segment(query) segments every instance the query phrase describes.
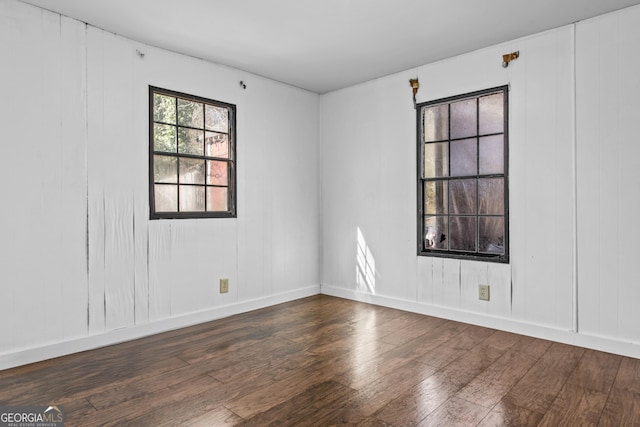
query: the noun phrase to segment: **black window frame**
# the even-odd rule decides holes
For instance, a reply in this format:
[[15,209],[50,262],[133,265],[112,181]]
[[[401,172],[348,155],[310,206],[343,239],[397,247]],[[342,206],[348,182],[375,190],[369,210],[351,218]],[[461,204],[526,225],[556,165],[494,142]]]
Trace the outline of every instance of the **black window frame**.
[[[236,106],[237,105],[149,85],[149,189],[150,219],[189,219],[212,218],[237,218],[237,194],[236,175],[237,163],[236,142],[237,138],[236,119]],[[228,131],[229,155],[228,159],[212,156],[200,155],[181,153],[171,153],[155,151],[154,140],[154,133],[155,123],[166,124],[166,123],[154,121],[154,93],[176,98],[176,104],[178,99],[211,105],[218,108],[226,108],[228,112]],[[179,159],[184,158],[220,161],[228,162],[227,211],[206,211],[206,187],[216,187],[216,185],[202,184],[188,184],[205,188],[205,211],[179,211],[180,207],[179,197],[180,191],[180,175],[178,171],[177,184],[177,211],[165,211],[157,212],[155,208],[155,187],[154,158],[156,154],[166,156],[173,156]],[[185,126],[178,125],[176,116],[176,134],[178,128]],[[202,130],[207,131],[204,123]]]
[[[491,88],[424,102],[416,105],[416,112],[417,124],[416,128],[417,142],[417,232],[417,255],[442,258],[460,259],[502,263],[509,263],[510,244],[509,239],[509,165],[508,161],[509,135],[509,84]],[[425,217],[433,215],[425,213],[425,205],[424,196],[425,192],[424,183],[431,181],[443,181],[450,182],[462,178],[456,176],[452,177],[424,178],[424,148],[425,144],[424,135],[423,108],[448,104],[467,99],[475,99],[497,93],[503,93],[503,116],[504,122],[503,133],[504,137],[503,154],[503,174],[480,174],[478,169],[476,174],[466,176],[462,179],[469,179],[475,176],[476,186],[480,178],[502,177],[504,181],[504,254],[492,254],[478,251],[478,218],[491,216],[478,213],[478,198],[476,193],[476,213],[470,216],[476,218],[476,252],[470,252],[458,250],[430,249],[425,244],[426,221]],[[476,137],[477,141],[482,136],[479,132],[479,111],[476,107]],[[450,132],[446,140],[449,148],[452,140]],[[451,118],[449,114],[448,119],[449,132],[451,129]],[[453,215],[447,210],[446,216],[447,220]]]

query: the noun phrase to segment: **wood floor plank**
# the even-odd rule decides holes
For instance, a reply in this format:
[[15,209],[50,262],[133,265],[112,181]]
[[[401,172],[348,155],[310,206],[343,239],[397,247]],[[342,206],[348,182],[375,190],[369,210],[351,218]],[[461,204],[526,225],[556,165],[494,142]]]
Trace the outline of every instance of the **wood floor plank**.
[[377,355],[392,350],[396,346],[384,342],[377,339],[376,335],[362,335],[352,334],[354,335],[329,337],[330,338],[315,341],[307,348],[311,353],[325,360],[343,359],[347,358],[358,361],[358,363],[364,363],[372,359]]
[[321,319],[312,319],[298,326],[295,321],[283,322],[284,319],[278,319],[279,325],[273,325],[269,328],[265,328],[262,324],[256,327],[269,331],[275,336],[296,342],[308,342],[311,338],[315,339],[330,338],[337,334],[348,334],[354,332],[355,324],[341,321],[343,318],[339,314],[334,316],[326,316]]
[[415,313],[396,310],[397,315],[391,320],[381,324],[376,324],[376,329],[379,333],[383,333],[387,332],[392,333],[397,333],[397,331],[402,330],[406,328],[411,327],[417,323],[421,324],[424,330],[431,329],[441,323],[447,321],[444,319],[435,317],[425,316]]
[[458,391],[461,387],[446,379],[442,374],[437,372],[411,388],[410,388],[400,396],[389,403],[376,414],[376,418],[389,424],[394,424],[404,426],[414,425],[425,418],[439,407]]
[[224,386],[214,379],[207,376],[203,376],[170,387],[161,389],[125,402],[99,410],[86,416],[67,420],[71,423],[81,426],[125,425],[129,423],[140,425],[146,425],[133,422],[135,420],[147,416],[165,407],[175,407],[201,394],[205,394],[212,407],[223,398],[225,394]]
[[131,378],[150,376],[155,376],[159,373],[185,366],[185,362],[175,358],[170,358],[166,360],[157,360],[150,363],[142,363],[138,360],[127,360],[127,358],[114,358],[106,360],[85,360],[72,367],[64,366],[59,369],[46,368],[37,375],[24,375],[31,380],[8,387],[2,387],[3,391],[0,395],[0,405],[28,405],[35,401],[56,402],[62,404],[68,401],[88,396],[95,390],[103,389],[101,385],[101,379],[108,378],[111,384],[124,384],[129,383]]
[[598,425],[605,426],[640,426],[640,394],[636,393],[621,388],[612,390],[599,420]]
[[570,383],[594,390],[608,393],[613,384],[623,358],[619,356],[592,350],[586,350],[583,356],[568,381]]
[[355,389],[360,389],[366,385],[384,376],[392,374],[399,367],[404,365],[408,362],[414,360],[419,361],[420,355],[450,338],[446,330],[442,332],[434,327],[434,328],[411,340],[397,346],[385,352],[377,352],[373,358],[346,369],[339,377],[339,381],[346,385]]
[[373,414],[384,406],[389,402],[397,398],[408,388],[412,387],[426,378],[430,377],[435,371],[434,367],[417,362],[409,362],[397,367],[388,375],[380,377],[375,381],[368,384],[357,392],[352,394],[353,406],[360,410],[364,415],[368,416]]
[[393,374],[379,379],[367,385],[359,390],[355,390],[332,404],[326,406],[319,411],[313,419],[301,421],[300,425],[319,425],[358,424],[374,414],[389,402],[400,396],[404,391],[432,375],[436,368],[420,363],[408,363],[396,369]]
[[204,345],[183,347],[182,351],[176,356],[188,363],[195,363],[198,361],[214,357],[218,359],[223,355],[236,354],[242,352],[249,353],[261,343],[270,343],[274,341],[272,337],[260,330],[253,328],[246,328],[242,333],[238,334],[236,339],[233,339],[233,335],[219,337]]
[[434,365],[427,362],[428,358],[425,356],[435,349],[440,347],[457,336],[470,327],[470,325],[449,321],[445,321],[435,328],[428,330],[425,334],[397,346],[393,346],[389,351],[395,350],[397,352],[404,353],[406,357],[414,359],[418,362]]
[[[305,351],[300,352],[287,357],[272,358],[268,357],[261,358],[257,358],[240,363],[231,364],[222,368],[211,369],[209,375],[225,384],[238,383],[242,383],[251,381],[255,382],[258,377],[269,377],[275,380],[282,378],[296,370],[306,369],[320,360],[313,354]],[[210,367],[209,363],[205,364]]]
[[217,346],[208,348],[201,352],[189,353],[183,353],[178,357],[190,364],[201,363],[206,363],[216,369],[220,369],[234,364],[243,363],[252,363],[263,358],[274,358],[272,359],[284,358],[307,350],[307,346],[279,338],[266,336],[262,337],[259,335],[240,338],[237,343],[226,346]]
[[319,417],[318,412],[323,408],[343,398],[354,390],[339,383],[334,381],[327,381],[315,385],[288,400],[277,405],[264,412],[258,414],[238,424],[244,426],[254,426],[258,427],[267,426],[272,426],[276,427],[285,426],[296,426],[304,420],[317,420]]
[[342,378],[344,372],[353,370],[354,364],[365,363],[377,353],[378,341],[369,341],[355,346],[351,345],[349,351],[343,350],[338,353],[330,353],[335,357],[329,358],[325,353],[325,358],[312,366],[302,370],[293,371],[291,375],[258,389],[255,389],[248,394],[228,402],[227,407],[244,418],[251,418],[256,414],[267,410],[283,402],[302,391],[308,386],[337,377]]
[[489,413],[490,409],[484,407],[457,397],[452,397],[437,409],[415,425],[420,426],[427,426],[431,427],[438,426],[445,426],[449,427],[460,426],[475,426]]
[[624,357],[621,362],[615,381],[614,386],[615,388],[624,390],[639,394],[640,394],[640,359],[635,359]]
[[187,421],[186,424],[191,427],[211,427],[213,426],[218,427],[235,426],[241,424],[243,420],[223,406],[221,406],[213,409]]
[[552,427],[566,425],[593,426],[597,425],[609,394],[588,389],[584,387],[568,383],[563,388],[555,400],[551,407],[545,414],[539,425],[547,427]]
[[573,371],[585,350],[580,348],[558,343],[554,343],[532,367],[527,373],[505,396],[503,400],[510,404],[544,414],[549,408]]
[[461,390],[456,396],[471,401],[492,409],[506,394],[529,370],[545,352],[552,342],[523,337],[522,339]]
[[470,382],[496,361],[504,352],[491,346],[482,345],[478,345],[460,356],[452,362],[444,367],[439,372],[449,381],[460,387],[466,386]]
[[[157,405],[150,409],[148,409],[141,415],[133,419],[119,420],[117,424],[124,426],[142,426],[169,427],[187,425],[191,425],[194,419],[201,423],[207,420],[215,419],[218,423],[221,419],[224,424],[239,423],[241,419],[218,403],[222,395],[219,390],[205,389],[198,393],[192,393],[185,395],[180,399],[175,398],[166,402],[162,405]],[[216,426],[220,424],[209,424],[209,426]]]
[[204,364],[187,365],[162,374],[146,378],[107,390],[93,394],[88,397],[88,401],[98,410],[111,407],[127,401],[138,399],[152,393],[187,381],[194,380],[205,375],[211,370],[210,367]]
[[[447,320],[431,317],[423,317],[418,319],[411,317],[404,317],[398,318],[381,328],[381,332],[386,334],[380,340],[398,346],[406,343],[422,336],[428,332],[444,324]],[[402,334],[397,332],[402,330]]]
[[487,338],[492,335],[495,331],[493,330],[476,326],[469,326],[456,335],[450,336],[448,340],[440,345],[436,346],[425,354],[419,360],[430,365],[437,367],[445,366],[461,356],[465,352],[474,347]]
[[[65,419],[70,420],[84,418],[86,419],[94,416],[97,414],[97,410],[89,403],[87,399],[82,398],[80,399],[71,401],[67,400],[63,405],[61,405],[64,409]],[[50,404],[46,404],[47,406]]]
[[501,402],[491,410],[491,411],[478,425],[478,427],[493,427],[498,426],[511,427],[533,427],[537,426],[543,417],[543,414],[537,413],[505,402]]
[[291,375],[281,380],[255,390],[246,393],[225,403],[226,407],[243,418],[248,419],[259,413],[264,412],[288,400],[301,393],[309,387],[331,379],[331,375],[324,371],[311,367],[304,370],[296,371]]
[[[317,371],[318,378],[327,372],[326,367],[322,367],[325,362],[315,357],[310,357],[304,354],[293,357],[289,357],[278,360],[272,360],[271,364],[252,370],[247,370],[244,375],[238,376],[231,380],[223,383],[225,387],[226,391],[225,397],[222,403],[233,401],[241,398],[250,393],[257,393],[261,390],[268,387],[272,387],[276,384],[282,384],[293,376],[298,375],[302,372],[312,372]],[[209,374],[216,379],[217,372],[213,372]],[[308,381],[305,386],[310,387],[312,384]]]
[[372,416],[367,418],[361,422],[356,425],[359,427],[393,427],[393,425],[392,425]]
[[362,309],[362,317],[357,313],[353,318],[356,322],[366,328],[378,331],[388,331],[388,325],[400,317],[401,319],[408,316],[412,318],[413,314],[383,306],[376,306],[362,303],[358,307]]

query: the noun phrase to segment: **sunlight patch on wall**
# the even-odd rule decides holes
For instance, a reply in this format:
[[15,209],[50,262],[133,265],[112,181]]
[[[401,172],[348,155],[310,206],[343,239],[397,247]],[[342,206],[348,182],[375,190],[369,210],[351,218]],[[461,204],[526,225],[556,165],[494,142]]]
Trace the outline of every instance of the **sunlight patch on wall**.
[[375,278],[376,274],[375,265],[375,260],[359,227],[357,227],[357,250],[356,259],[357,263],[356,268],[356,278],[357,290],[370,293],[375,295]]

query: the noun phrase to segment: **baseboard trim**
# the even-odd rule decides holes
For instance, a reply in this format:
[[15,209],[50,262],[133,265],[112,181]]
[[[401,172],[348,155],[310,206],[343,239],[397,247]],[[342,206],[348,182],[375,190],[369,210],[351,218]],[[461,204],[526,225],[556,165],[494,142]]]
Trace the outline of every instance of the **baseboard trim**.
[[295,290],[196,312],[99,334],[0,355],[0,370],[6,369],[133,340],[156,334],[215,320],[319,294],[323,294],[347,299],[476,325],[587,348],[640,359],[640,343],[623,341],[595,334],[579,333],[511,319],[464,311],[381,295],[375,295],[327,285],[315,285]]
[[0,370],[7,369],[71,354],[107,346],[137,339],[152,335],[227,317],[319,294],[320,290],[319,284],[308,287],[227,305],[205,310],[155,321],[151,323],[124,328],[97,335],[89,336],[44,346],[27,349],[0,355]]
[[620,340],[598,335],[559,329],[544,325],[535,324],[512,319],[465,311],[386,296],[370,294],[333,286],[321,285],[321,293],[323,294],[397,309],[471,324],[514,333],[582,347],[640,359],[640,343]]

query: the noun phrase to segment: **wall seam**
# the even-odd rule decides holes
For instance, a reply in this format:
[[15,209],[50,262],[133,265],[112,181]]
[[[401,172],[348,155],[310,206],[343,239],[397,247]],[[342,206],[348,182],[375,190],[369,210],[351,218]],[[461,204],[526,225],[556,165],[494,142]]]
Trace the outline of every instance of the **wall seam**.
[[319,225],[319,233],[320,235],[318,241],[319,250],[318,269],[318,279],[320,287],[320,293],[322,293],[322,288],[325,268],[324,263],[324,223],[325,221],[324,196],[323,147],[323,134],[322,130],[323,124],[323,105],[322,103],[323,95],[318,95],[318,130],[317,132],[318,142],[318,199],[320,216],[318,221]]
[[577,123],[577,40],[576,36],[577,24],[573,22],[572,27],[572,71],[571,75],[572,79],[572,120],[573,124],[572,145],[572,162],[573,184],[572,189],[573,207],[572,218],[573,222],[572,257],[572,267],[573,271],[572,286],[572,303],[573,315],[572,332],[578,333],[579,329],[578,296],[579,298],[578,279],[578,219],[577,215],[578,209],[578,186],[577,137],[578,126]]
[[85,46],[84,85],[84,102],[85,124],[85,159],[86,207],[86,220],[85,224],[86,230],[86,258],[87,288],[87,336],[91,335],[90,317],[91,297],[90,288],[90,227],[89,204],[89,116],[89,104],[88,99],[89,95],[88,84],[89,51],[88,42],[88,35],[89,31],[88,24],[85,24],[85,35],[84,42]]

